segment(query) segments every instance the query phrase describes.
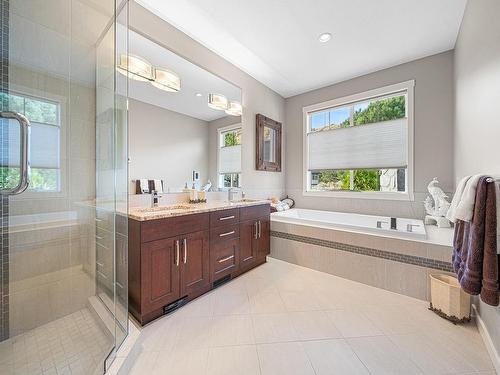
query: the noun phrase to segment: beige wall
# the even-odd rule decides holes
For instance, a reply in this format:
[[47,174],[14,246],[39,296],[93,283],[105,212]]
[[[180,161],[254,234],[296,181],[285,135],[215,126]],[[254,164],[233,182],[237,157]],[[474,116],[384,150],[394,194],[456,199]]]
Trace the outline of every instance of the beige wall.
[[[481,1],[469,1],[461,27],[455,50],[455,148],[454,164],[456,181],[464,175],[480,173],[500,174],[500,127],[498,111],[500,100],[500,23],[498,19],[500,12],[500,2],[496,0],[485,0]],[[500,307],[493,308],[479,302],[479,313],[486,325],[497,352],[497,359],[500,352]]]
[[[192,171],[196,170],[200,172],[201,183],[205,183],[208,178],[208,170],[209,156],[208,145],[209,123],[205,121],[136,100],[129,99],[129,179],[133,180],[142,178],[153,179],[161,179],[165,181],[165,186],[174,191],[180,191],[187,181],[190,187],[192,180]],[[131,186],[130,193],[134,193],[135,189]]]
[[243,134],[242,161],[243,187],[249,197],[267,197],[273,195],[280,195],[284,194],[285,178],[285,172],[280,173],[256,171],[254,154],[255,146],[255,114],[261,113],[278,121],[284,122],[284,99],[279,95],[216,54],[192,39],[188,36],[134,2],[130,2],[130,25],[132,29],[139,30],[142,34],[196,64],[228,81],[242,89],[242,102],[244,109],[242,119]]
[[[295,199],[298,207],[317,209],[403,217],[423,217],[423,200],[427,193],[427,184],[434,177],[438,177],[445,191],[450,191],[453,187],[453,172],[451,167],[453,159],[453,52],[449,51],[366,75],[286,99],[285,133],[287,166],[286,175],[286,192]],[[303,176],[302,165],[303,120],[302,107],[413,79],[415,80],[415,120],[414,129],[415,158],[414,178],[415,202],[318,197],[302,197]]]

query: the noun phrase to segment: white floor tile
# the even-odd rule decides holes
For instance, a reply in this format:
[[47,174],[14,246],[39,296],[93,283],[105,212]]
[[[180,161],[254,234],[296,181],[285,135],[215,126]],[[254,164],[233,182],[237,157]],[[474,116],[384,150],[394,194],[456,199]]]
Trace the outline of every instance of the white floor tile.
[[423,374],[422,370],[415,365],[400,349],[385,336],[378,336],[376,337],[368,337],[348,339],[348,343],[353,349],[356,354],[373,375],[398,375]]
[[256,343],[269,343],[280,342],[295,341],[297,337],[295,330],[293,327],[289,314],[285,313],[275,313],[273,314],[255,314],[252,316],[254,333]]
[[276,313],[285,312],[286,309],[278,292],[268,292],[266,291],[255,295],[250,298],[250,303],[251,313],[255,314],[258,313]]
[[314,371],[310,362],[305,352],[300,343],[296,342],[292,342],[290,343],[262,344],[257,346],[260,365],[262,375],[314,375]]
[[[292,375],[355,374],[401,374],[494,375],[493,367],[477,329],[473,324],[463,326],[450,324],[427,309],[428,303],[283,262],[271,261],[192,302],[170,315],[157,320],[142,329],[133,353],[141,353],[136,360],[131,356],[125,361],[132,375],[197,374],[217,375],[232,374]],[[65,369],[66,362],[73,375],[86,373],[83,367],[94,354],[87,344],[92,343],[96,336],[75,330],[70,340],[57,341],[57,329],[47,327],[35,335],[19,337],[8,345],[0,344],[0,372],[12,375],[23,372],[36,375]],[[70,331],[80,323],[77,319],[66,322]],[[27,368],[30,363],[36,363],[38,367]]]
[[252,317],[249,315],[233,315],[229,316],[214,316],[212,323],[212,337],[211,346],[225,346],[236,345],[253,344],[255,341],[253,331]]
[[260,375],[260,366],[257,353],[257,349],[255,345],[247,345],[243,346],[236,346],[226,347],[210,348],[206,375],[232,375],[236,374],[241,375]]
[[342,339],[336,339],[334,340],[324,340],[303,342],[302,344],[310,360],[315,371],[316,375],[330,375],[334,374],[357,375],[370,375],[367,369],[362,363],[348,344]]
[[333,310],[326,313],[343,336],[347,338],[353,337],[374,336],[383,334],[381,330],[376,327],[372,321],[362,314],[354,310]]
[[339,338],[342,336],[331,320],[327,315],[326,312],[320,311],[313,311],[309,312],[296,312],[290,313],[290,318],[296,333],[299,340],[313,340],[335,338]]

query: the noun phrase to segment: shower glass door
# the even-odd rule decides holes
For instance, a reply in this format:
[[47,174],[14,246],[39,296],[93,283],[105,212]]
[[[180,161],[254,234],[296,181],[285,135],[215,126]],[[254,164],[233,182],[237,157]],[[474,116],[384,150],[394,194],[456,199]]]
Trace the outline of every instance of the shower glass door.
[[127,53],[127,3],[113,0],[1,0],[0,132],[1,245],[0,252],[0,374],[43,374],[48,373],[103,374],[128,332],[127,303],[127,113],[126,109],[127,83],[115,73],[116,53]]

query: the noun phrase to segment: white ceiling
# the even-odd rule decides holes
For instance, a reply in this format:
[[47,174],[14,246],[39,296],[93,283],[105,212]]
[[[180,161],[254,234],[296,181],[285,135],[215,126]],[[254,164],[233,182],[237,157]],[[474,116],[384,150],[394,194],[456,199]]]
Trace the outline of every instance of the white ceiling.
[[[148,82],[129,80],[129,96],[134,99],[161,107],[180,113],[206,121],[210,121],[227,116],[224,111],[211,109],[207,104],[209,93],[216,93],[225,95],[229,99],[241,102],[241,89],[190,62],[152,41],[130,30],[129,35],[129,53],[144,58],[154,66],[166,68],[177,73],[181,79],[181,90],[176,93],[163,91],[153,86]],[[197,97],[195,93],[201,93],[202,97]]]
[[[285,97],[289,97],[300,93],[423,57],[453,49],[467,0],[250,0],[135,0],[147,8]],[[333,34],[331,41],[325,44],[319,43],[317,39],[322,32],[329,32]]]

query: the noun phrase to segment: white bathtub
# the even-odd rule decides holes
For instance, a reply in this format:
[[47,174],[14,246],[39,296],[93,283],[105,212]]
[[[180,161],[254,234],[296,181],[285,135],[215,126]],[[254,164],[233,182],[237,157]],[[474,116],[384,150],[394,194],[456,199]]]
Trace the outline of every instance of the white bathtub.
[[[378,235],[382,236],[425,240],[427,236],[424,223],[420,220],[397,218],[397,229],[390,229],[390,217],[377,216],[356,214],[295,208],[285,211],[273,213],[271,216],[271,221],[330,228]],[[377,228],[377,221],[382,221],[382,228]],[[413,224],[412,231],[408,231],[408,224]]]

